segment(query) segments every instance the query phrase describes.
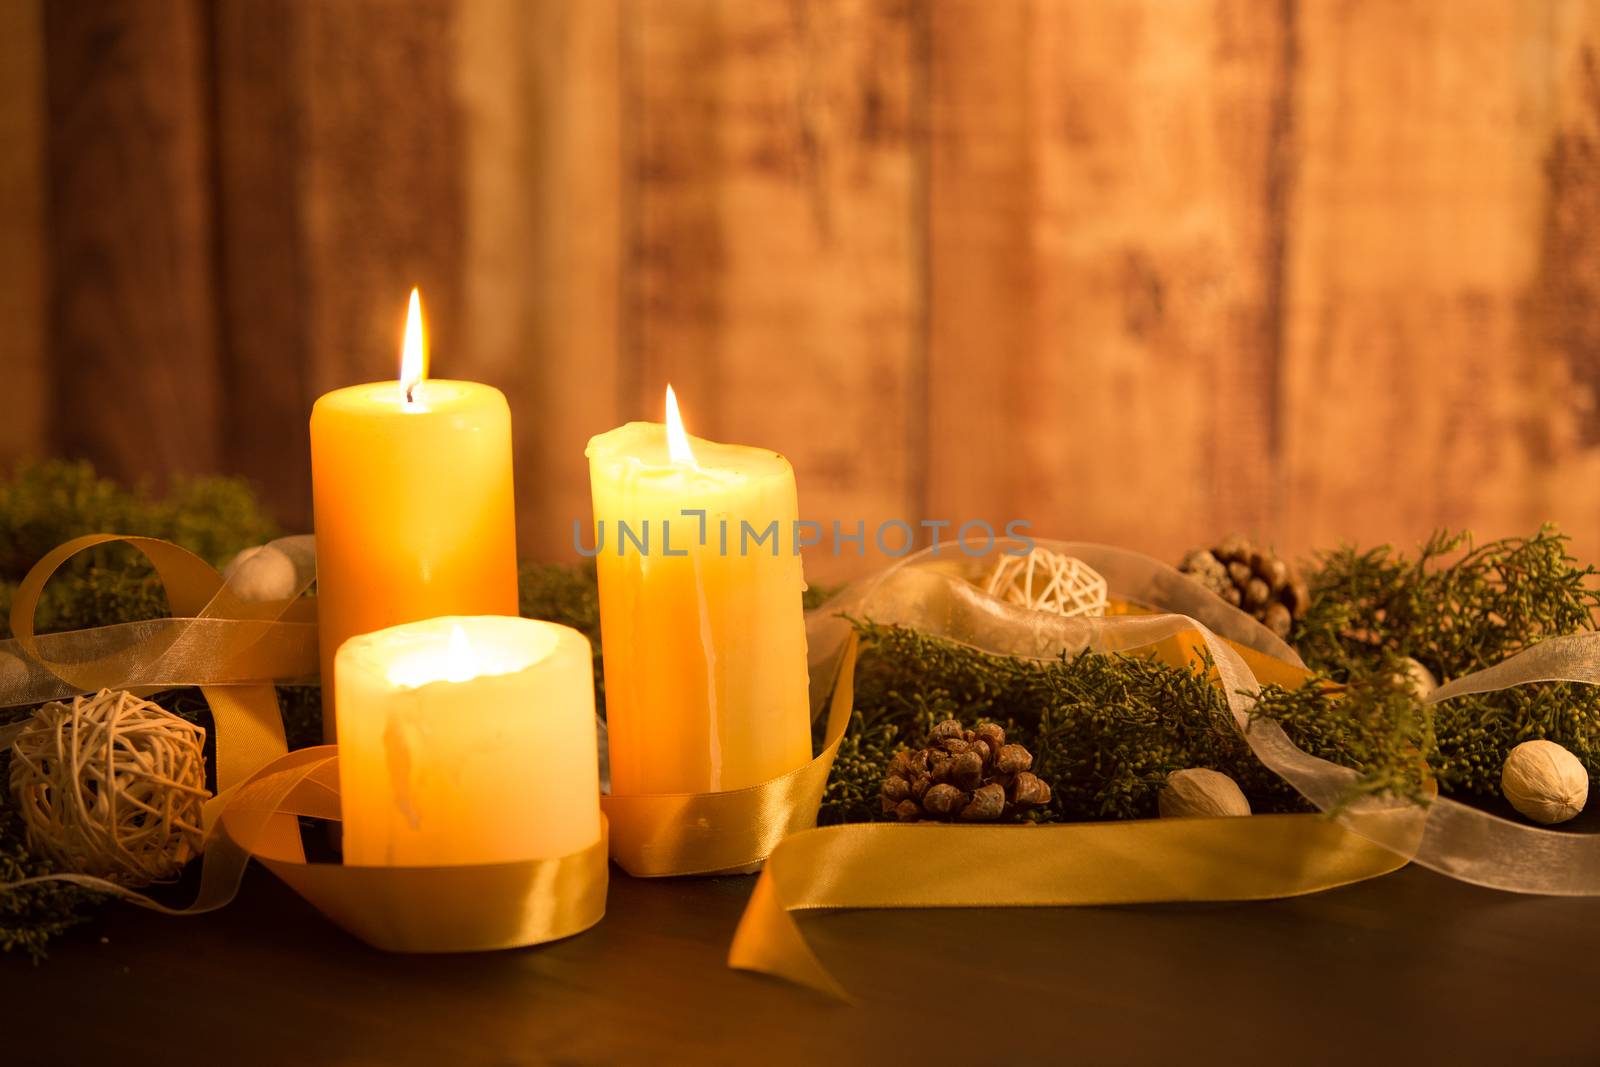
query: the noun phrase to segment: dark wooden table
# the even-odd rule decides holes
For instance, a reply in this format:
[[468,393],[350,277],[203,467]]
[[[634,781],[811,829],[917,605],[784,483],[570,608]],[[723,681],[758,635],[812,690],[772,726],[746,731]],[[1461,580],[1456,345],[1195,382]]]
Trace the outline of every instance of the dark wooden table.
[[368,1064],[673,1063],[1013,1063],[1148,1061],[1481,1063],[1600,1062],[1600,900],[1535,898],[1482,891],[1413,867],[1379,880],[1307,898],[1266,903],[1037,910],[846,912],[808,917],[803,926],[823,959],[865,1003],[851,1008],[768,978],[727,970],[723,956],[754,878],[636,881],[614,871],[607,920],[589,933],[540,949],[475,956],[397,957],[373,951],[336,929],[261,869],[252,869],[238,901],[221,914],[173,920],[119,905],[97,927],[65,942],[42,965],[0,956],[0,989],[9,1019],[0,1063]]

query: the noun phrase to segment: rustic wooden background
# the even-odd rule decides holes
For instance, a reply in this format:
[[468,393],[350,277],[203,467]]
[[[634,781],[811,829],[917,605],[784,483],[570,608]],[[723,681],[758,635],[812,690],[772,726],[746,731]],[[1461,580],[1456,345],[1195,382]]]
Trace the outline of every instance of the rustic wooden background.
[[[497,383],[515,410],[524,549],[570,556],[570,518],[588,515],[584,440],[629,417],[656,417],[670,377],[696,433],[780,448],[798,467],[804,512],[817,519],[1030,518],[1046,534],[1118,541],[1165,556],[1236,527],[1297,552],[1341,539],[1414,541],[1440,523],[1501,535],[1556,519],[1590,558],[1600,552],[1600,4],[1577,0],[249,0],[0,1],[0,460],[34,452],[85,455],[129,479],[225,469],[257,479],[291,528],[310,521],[305,416],[321,390],[392,375],[406,289],[419,282],[430,311],[436,374]],[[820,560],[814,571],[833,578],[862,564]]]

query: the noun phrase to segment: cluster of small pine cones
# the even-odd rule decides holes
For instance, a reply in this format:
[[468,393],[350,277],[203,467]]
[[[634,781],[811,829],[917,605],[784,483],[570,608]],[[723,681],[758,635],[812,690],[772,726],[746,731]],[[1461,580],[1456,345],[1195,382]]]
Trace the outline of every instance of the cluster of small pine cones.
[[1185,556],[1178,569],[1233,605],[1251,614],[1281,638],[1288,637],[1294,620],[1303,616],[1310,602],[1307,586],[1290,565],[1270,550],[1259,548],[1242,536],[1234,534],[1209,549],[1195,549]]
[[944,821],[995,821],[1048,803],[1052,797],[1048,784],[1031,772],[1033,757],[1023,745],[1007,743],[1004,729],[995,723],[982,723],[973,730],[965,730],[959,720],[951,719],[938,723],[930,733],[926,748],[896,751],[880,790],[884,813],[907,823],[925,819]]

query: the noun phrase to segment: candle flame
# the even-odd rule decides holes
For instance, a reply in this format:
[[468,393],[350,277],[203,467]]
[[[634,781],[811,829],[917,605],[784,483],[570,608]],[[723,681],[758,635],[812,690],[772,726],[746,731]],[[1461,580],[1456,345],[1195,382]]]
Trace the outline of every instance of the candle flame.
[[493,665],[493,649],[473,649],[461,624],[452,621],[449,641],[441,643],[435,637],[397,657],[388,666],[387,677],[390,684],[402,688],[416,688],[438,682],[463,683],[487,673],[505,673]]
[[458,623],[452,626],[446,661],[445,680],[456,683],[465,682],[476,676],[477,672],[475,666],[472,649],[464,631]]
[[674,463],[686,464],[698,470],[698,465],[693,454],[682,420],[673,387],[668,383],[666,390],[666,427],[669,455]]
[[410,295],[402,352],[400,382],[408,402],[412,400],[414,387],[428,377],[428,356],[422,319],[419,290],[414,287]]

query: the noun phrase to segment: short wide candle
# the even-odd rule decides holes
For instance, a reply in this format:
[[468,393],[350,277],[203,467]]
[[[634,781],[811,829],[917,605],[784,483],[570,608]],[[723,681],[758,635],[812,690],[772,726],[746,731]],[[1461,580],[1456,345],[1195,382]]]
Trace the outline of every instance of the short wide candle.
[[351,638],[338,649],[335,666],[344,860],[352,866],[446,866],[557,858],[592,846],[600,837],[599,790],[591,650],[587,639],[575,630],[550,622],[497,616],[433,618]]

